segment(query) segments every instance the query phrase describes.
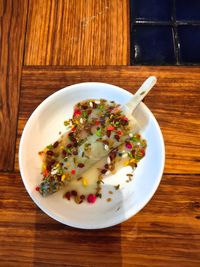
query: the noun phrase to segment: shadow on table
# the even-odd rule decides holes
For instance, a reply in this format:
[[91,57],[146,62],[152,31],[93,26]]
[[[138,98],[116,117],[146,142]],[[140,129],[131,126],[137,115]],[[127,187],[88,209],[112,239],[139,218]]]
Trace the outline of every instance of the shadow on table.
[[[50,218],[38,208],[36,209],[35,230],[35,236],[33,262],[34,266],[43,265],[51,266],[51,264],[55,266],[122,266],[121,236],[121,226],[119,225],[109,228],[94,230],[82,230],[66,226]],[[105,201],[105,205],[113,206],[114,211],[122,213],[123,211],[120,206],[122,199],[122,193],[117,189],[118,194],[116,199],[113,192],[113,202],[107,202],[105,198],[99,201]],[[112,189],[114,192],[112,185],[106,185],[106,189],[108,192]]]

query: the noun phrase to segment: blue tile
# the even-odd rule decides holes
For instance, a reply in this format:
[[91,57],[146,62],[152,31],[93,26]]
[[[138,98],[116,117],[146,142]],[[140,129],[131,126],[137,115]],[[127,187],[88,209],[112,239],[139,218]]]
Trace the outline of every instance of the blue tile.
[[178,28],[178,32],[180,45],[180,49],[181,63],[200,63],[200,26],[179,26]]
[[134,56],[132,64],[146,64],[152,65],[175,64],[176,63],[173,44],[173,37],[172,28],[169,26],[135,26],[134,30],[134,34],[132,34],[132,43],[134,43]]
[[135,17],[136,20],[142,20],[169,21],[171,20],[172,10],[173,5],[173,1],[171,0],[131,0],[131,16]]
[[176,0],[176,19],[179,20],[185,20],[196,21],[200,21],[200,0]]

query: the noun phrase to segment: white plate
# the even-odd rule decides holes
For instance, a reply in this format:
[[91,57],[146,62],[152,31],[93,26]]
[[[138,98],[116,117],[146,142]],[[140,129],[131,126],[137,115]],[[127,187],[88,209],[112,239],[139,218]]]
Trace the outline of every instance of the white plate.
[[51,196],[44,198],[35,190],[35,186],[40,183],[42,177],[40,173],[41,167],[40,159],[38,155],[38,151],[42,150],[46,145],[55,141],[59,136],[60,131],[64,132],[63,121],[72,116],[74,104],[82,100],[90,98],[103,98],[116,101],[117,103],[124,104],[129,100],[132,94],[127,91],[113,85],[102,83],[95,83],[91,82],[72,85],[60,90],[49,97],[38,106],[29,119],[25,127],[21,138],[19,150],[19,162],[21,174],[25,187],[33,201],[49,216],[62,223],[71,226],[86,229],[95,229],[109,227],[120,223],[128,219],[142,209],[149,201],[155,192],[160,182],[163,172],[165,156],[164,144],[162,134],[158,124],[156,120],[151,112],[144,103],[140,104],[135,111],[135,116],[141,126],[141,131],[142,137],[146,139],[148,144],[146,154],[139,164],[135,172],[133,181],[124,185],[121,189],[114,192],[111,203],[106,201],[107,196],[109,190],[113,189],[113,184],[118,184],[122,179],[126,179],[127,167],[122,169],[116,174],[106,179],[103,190],[103,199],[98,199],[95,204],[82,203],[81,205],[77,205],[72,201],[68,201],[62,197],[63,192],[58,192]]

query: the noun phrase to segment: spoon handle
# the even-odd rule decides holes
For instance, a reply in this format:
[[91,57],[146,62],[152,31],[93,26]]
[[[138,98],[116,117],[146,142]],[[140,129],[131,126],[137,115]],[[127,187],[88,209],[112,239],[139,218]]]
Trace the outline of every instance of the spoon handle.
[[134,110],[137,106],[143,99],[145,97],[155,84],[157,80],[158,79],[154,76],[151,76],[144,81],[144,82],[131,99],[128,103],[125,104],[126,108],[128,108],[130,113],[132,114]]

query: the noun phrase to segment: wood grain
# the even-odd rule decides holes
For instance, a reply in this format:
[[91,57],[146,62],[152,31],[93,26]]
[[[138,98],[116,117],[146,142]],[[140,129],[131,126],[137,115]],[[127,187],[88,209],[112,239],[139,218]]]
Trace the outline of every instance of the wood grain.
[[0,17],[3,16],[4,12],[4,0],[0,0]]
[[118,266],[159,266],[166,267],[170,266],[195,267],[200,266],[200,205],[199,198],[200,176],[194,175],[164,175],[158,190],[148,205],[138,214],[122,224],[111,228],[92,231],[74,229],[63,225],[53,220],[38,209],[27,194],[24,187],[19,174],[15,173],[11,174],[5,173],[0,175],[0,185],[2,192],[0,195],[0,242],[2,245],[0,250],[1,266]]
[[[0,216],[0,267],[18,266],[23,267],[31,266],[108,267],[112,266],[161,267],[176,266],[187,267],[200,267],[200,116],[200,71],[199,67],[127,67],[130,63],[129,0],[15,0],[0,0],[0,148]],[[63,87],[76,83],[92,81],[111,83],[120,86],[133,93],[150,74],[158,77],[158,83],[144,101],[152,111],[160,124],[164,137],[166,149],[166,161],[164,173],[159,187],[149,204],[138,214],[122,224],[111,228],[93,231],[74,229],[61,224],[50,218],[35,205],[28,195],[18,172],[18,147],[22,131],[31,113],[46,97]]]
[[29,0],[28,22],[26,43],[25,58],[24,64],[27,65],[126,65],[130,63],[129,54],[129,1],[125,0],[86,0],[82,1],[78,0]]
[[27,10],[27,0],[12,1],[8,0],[0,3],[4,4],[3,9],[4,13],[1,18],[0,33],[0,141],[0,170],[13,170],[14,161],[15,145],[17,121],[19,94],[21,71],[23,55],[25,31]]
[[[79,67],[75,68],[59,67],[27,67],[23,69],[18,129],[17,148],[22,130],[28,118],[34,109],[48,96],[59,89],[71,84],[89,81],[106,82],[120,86],[134,93],[140,85],[149,75],[153,75],[157,76],[158,80],[157,84],[151,92],[146,98],[145,102],[152,111],[160,124],[164,137],[166,149],[166,158],[165,173],[200,173],[200,121],[199,117],[200,107],[199,95],[200,81],[200,75],[199,68],[193,67],[103,67],[89,68]],[[15,169],[18,170],[18,157],[16,153]]]

